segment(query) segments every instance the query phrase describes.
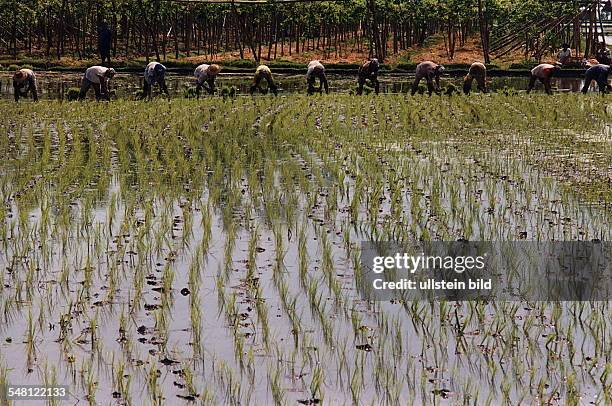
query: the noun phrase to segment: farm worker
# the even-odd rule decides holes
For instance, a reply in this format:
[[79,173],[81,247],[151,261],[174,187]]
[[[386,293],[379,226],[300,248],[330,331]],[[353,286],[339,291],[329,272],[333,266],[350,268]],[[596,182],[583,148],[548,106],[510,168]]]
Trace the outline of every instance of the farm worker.
[[115,70],[114,69],[101,66],[93,66],[87,69],[83,78],[79,95],[79,99],[82,100],[85,98],[86,94],[90,87],[94,87],[95,94],[98,101],[102,98],[106,100],[111,100],[108,91],[108,81],[113,78],[115,74]]
[[33,71],[29,69],[21,69],[16,71],[13,77],[14,96],[16,103],[21,96],[27,97],[28,92],[31,92],[34,101],[38,101],[37,81],[35,75]]
[[531,70],[529,83],[527,93],[530,93],[535,85],[536,80],[540,80],[544,85],[546,93],[550,95],[552,94],[551,85],[551,79],[554,74],[560,70],[560,65],[540,64]]
[[586,58],[583,58],[582,62],[582,66],[588,68],[595,65],[599,64],[599,63],[596,59],[592,58],[587,60]]
[[[202,64],[197,66],[194,72],[194,76],[196,77],[196,93],[198,98],[199,98],[201,90],[203,87],[207,90],[209,94],[213,94],[215,90],[215,79],[221,69],[220,65],[214,64],[209,65],[207,64]],[[204,86],[205,82],[207,86]]]
[[143,97],[150,97],[152,88],[155,84],[159,84],[161,91],[167,95],[168,91],[165,81],[166,67],[158,62],[151,62],[145,67],[144,78],[144,82]]
[[319,92],[322,93],[323,86],[327,94],[329,94],[329,88],[325,72],[325,68],[323,64],[318,60],[313,60],[308,64],[306,78],[308,86],[307,94],[312,94],[315,90],[314,85],[317,78],[320,80]]
[[586,71],[585,76],[585,80],[584,85],[582,89],[582,93],[586,94],[589,88],[592,81],[595,80],[597,83],[599,88],[599,92],[603,94],[607,93],[608,82],[608,77],[610,73],[610,65],[598,64],[591,67]]
[[596,52],[595,60],[596,58],[598,62],[598,63],[603,64],[610,65],[611,61],[610,55],[610,51],[607,47],[605,42],[600,42],[600,46]]
[[480,91],[484,93],[488,92],[487,91],[486,84],[486,66],[479,62],[474,62],[470,67],[467,75],[465,76],[463,89],[465,94],[469,94],[472,87],[472,83],[474,79],[477,81],[477,86]]
[[253,94],[258,89],[262,94],[264,92],[260,86],[260,83],[264,78],[268,84],[269,90],[273,92],[274,95],[277,95],[277,87],[273,79],[271,71],[269,67],[265,65],[259,65],[255,72],[254,81],[250,89],[250,94]]
[[109,27],[107,22],[103,21],[98,29],[98,48],[101,58],[103,65],[106,61],[110,65],[110,55],[112,39],[112,32]]
[[[442,65],[439,65],[431,61],[424,61],[417,66],[415,74],[415,79],[412,88],[411,94],[413,95],[417,92],[420,81],[424,78],[427,82],[428,91],[430,96],[431,96],[434,89],[438,94],[440,90],[440,85],[439,81],[441,76],[445,69]],[[435,88],[434,85],[434,79],[435,81]]]
[[569,44],[565,43],[562,46],[561,50],[558,52],[557,59],[560,64],[563,65],[567,63],[571,60],[572,54],[572,52],[570,48],[569,49]]
[[372,58],[361,65],[358,72],[358,83],[359,87],[357,91],[358,96],[362,94],[363,90],[366,80],[370,80],[374,87],[376,95],[379,93],[379,83],[377,77],[380,65],[377,58]]

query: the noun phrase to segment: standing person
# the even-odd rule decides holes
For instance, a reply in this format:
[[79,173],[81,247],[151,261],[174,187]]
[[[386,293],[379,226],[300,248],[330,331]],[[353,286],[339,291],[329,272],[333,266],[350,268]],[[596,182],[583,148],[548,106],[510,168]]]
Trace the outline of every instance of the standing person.
[[20,97],[27,97],[29,91],[31,93],[34,101],[38,101],[37,81],[35,75],[33,71],[29,69],[21,69],[16,71],[13,77],[14,98],[17,103]]
[[530,78],[527,93],[530,93],[535,85],[537,79],[544,84],[545,90],[547,94],[552,95],[551,84],[551,79],[554,74],[560,70],[560,67],[557,65],[545,64],[541,64],[533,68],[530,73]]
[[[202,64],[197,66],[194,72],[194,76],[196,77],[196,92],[198,99],[200,96],[200,92],[203,87],[207,90],[209,94],[213,94],[215,90],[215,79],[221,69],[220,65],[214,64],[209,65],[207,64]],[[203,86],[206,82],[207,86]]]
[[570,62],[572,56],[572,52],[570,48],[569,49],[569,44],[565,43],[564,42],[561,49],[558,53],[557,58],[559,64],[564,65],[569,62]]
[[[434,90],[438,93],[440,92],[440,77],[445,69],[442,65],[439,65],[431,61],[424,61],[417,66],[415,74],[415,79],[412,88],[411,94],[414,95],[418,91],[418,87],[420,82],[423,78],[426,79],[429,95],[431,96]],[[434,85],[434,80],[435,82],[435,88]]]
[[463,89],[465,94],[469,94],[471,90],[473,80],[476,79],[477,83],[477,87],[482,93],[487,93],[486,82],[486,66],[482,63],[478,62],[474,62],[470,67],[467,75],[465,76]]
[[101,99],[110,100],[108,89],[108,81],[113,78],[115,74],[115,70],[114,69],[101,66],[93,66],[87,69],[83,78],[79,95],[79,100],[83,100],[85,98],[86,94],[90,87],[94,88],[97,102]]
[[98,29],[98,49],[102,60],[101,64],[109,63],[111,62],[110,58],[112,38],[112,33],[107,22],[103,21]]
[[160,87],[161,91],[167,95],[168,95],[168,90],[165,81],[166,67],[158,62],[151,62],[145,67],[144,77],[144,81],[143,98],[151,96],[152,87],[157,83]]
[[263,90],[260,85],[262,79],[265,79],[268,84],[268,89],[273,92],[274,95],[277,95],[278,90],[276,85],[273,79],[271,71],[269,67],[265,65],[259,65],[255,72],[254,81],[250,89],[250,93],[251,95],[257,90],[263,94]]
[[376,95],[379,93],[379,83],[377,77],[380,65],[377,58],[372,58],[361,65],[358,72],[358,83],[359,87],[357,91],[358,96],[362,94],[363,90],[366,80],[370,80],[374,87]]
[[586,71],[585,76],[585,80],[584,85],[582,89],[582,93],[586,94],[589,88],[592,81],[594,80],[598,83],[599,91],[602,95],[603,94],[607,93],[608,83],[607,83],[610,72],[610,65],[598,64],[591,67]]
[[610,51],[607,47],[605,42],[600,42],[600,46],[596,52],[596,56],[595,59],[597,59],[598,63],[601,64],[610,65],[612,61],[610,55]]
[[321,94],[324,86],[327,95],[329,93],[329,88],[328,83],[325,72],[325,68],[323,64],[318,60],[313,60],[308,64],[306,78],[308,87],[307,91],[310,96],[315,90],[314,85],[317,78],[319,79],[320,83],[319,90],[318,90]]

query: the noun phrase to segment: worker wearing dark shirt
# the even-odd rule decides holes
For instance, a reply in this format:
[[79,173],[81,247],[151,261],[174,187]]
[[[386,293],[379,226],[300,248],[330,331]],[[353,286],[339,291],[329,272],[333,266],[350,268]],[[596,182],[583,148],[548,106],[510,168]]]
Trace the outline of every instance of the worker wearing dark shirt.
[[112,32],[106,22],[103,22],[98,30],[98,47],[99,51],[102,61],[102,65],[106,63],[110,64],[110,57],[112,38]]

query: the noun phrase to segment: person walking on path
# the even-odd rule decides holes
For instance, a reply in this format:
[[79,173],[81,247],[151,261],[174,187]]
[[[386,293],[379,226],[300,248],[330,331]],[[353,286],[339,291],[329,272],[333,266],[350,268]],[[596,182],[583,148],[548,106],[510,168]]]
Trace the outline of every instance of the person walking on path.
[[103,21],[98,29],[98,48],[101,58],[101,64],[110,64],[111,61],[110,58],[112,39],[112,32],[108,25],[108,23]]
[[552,95],[551,84],[551,79],[555,73],[557,73],[560,69],[559,65],[545,64],[539,64],[531,70],[530,74],[530,78],[528,87],[527,91],[528,95],[534,87],[537,80],[543,83],[545,90],[547,94]]
[[424,61],[416,67],[414,84],[413,82],[411,93],[413,96],[418,90],[419,84],[422,79],[426,79],[429,95],[431,96],[433,92],[440,93],[440,77],[446,69],[441,65],[439,65],[431,61]]
[[33,71],[29,69],[20,69],[15,72],[13,76],[13,80],[14,98],[17,103],[20,97],[27,97],[28,93],[30,92],[34,101],[38,101],[38,97],[37,82],[36,77]]
[[194,75],[196,79],[196,93],[198,98],[200,97],[201,89],[205,88],[209,94],[213,94],[215,91],[215,80],[221,69],[220,65],[214,64],[209,65],[207,64],[202,64],[197,66],[194,72]]
[[95,93],[97,102],[101,99],[110,100],[110,97],[108,87],[108,83],[115,75],[115,71],[114,69],[101,66],[92,66],[86,70],[85,74],[82,80],[79,96],[79,100],[84,100],[89,89],[93,86]]
[[165,66],[158,62],[151,62],[145,67],[144,77],[144,81],[143,98],[151,97],[152,88],[155,84],[159,84],[160,89],[164,94],[168,95],[168,90],[165,81],[165,75],[167,70]]
[[473,80],[475,79],[477,83],[477,87],[482,93],[487,93],[486,82],[486,66],[482,63],[478,62],[474,62],[470,67],[467,75],[465,76],[464,81],[463,89],[465,94],[469,94],[471,90]]
[[582,89],[582,93],[586,94],[590,86],[592,81],[596,81],[598,85],[599,91],[602,94],[606,94],[608,91],[608,77],[610,73],[610,65],[598,64],[591,67],[586,71],[584,85]]
[[256,70],[253,83],[250,88],[250,92],[251,96],[257,89],[260,93],[264,93],[264,92],[260,85],[262,80],[266,80],[268,85],[268,89],[276,96],[278,89],[273,79],[271,70],[268,66],[264,65],[259,65]]
[[321,94],[324,87],[325,91],[329,95],[329,88],[328,83],[325,72],[325,68],[323,64],[318,60],[313,60],[308,64],[306,78],[308,87],[307,92],[310,95],[314,93],[315,89],[314,85],[317,78],[319,79],[320,85],[318,90]]
[[377,78],[378,73],[380,66],[379,62],[377,58],[372,58],[361,65],[358,72],[358,86],[357,94],[361,95],[363,91],[363,88],[367,80],[371,82],[377,95],[379,92],[379,82]]

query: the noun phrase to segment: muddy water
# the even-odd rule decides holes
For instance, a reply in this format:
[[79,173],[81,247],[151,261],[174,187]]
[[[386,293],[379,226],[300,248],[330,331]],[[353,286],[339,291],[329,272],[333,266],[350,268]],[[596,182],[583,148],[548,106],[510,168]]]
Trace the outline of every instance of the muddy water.
[[[55,99],[64,98],[69,88],[79,87],[82,75],[74,73],[40,72],[37,75],[40,91],[40,97],[44,99]],[[116,91],[117,95],[123,97],[135,94],[142,86],[143,80],[141,75],[135,74],[118,74],[112,82],[111,87]],[[387,76],[383,75],[380,79],[381,83],[381,91],[385,93],[406,93],[410,91],[413,78],[408,75],[395,75]],[[251,76],[240,74],[222,74],[217,81],[217,86],[235,87],[240,94],[247,94],[251,83]],[[306,84],[303,75],[274,75],[279,84],[281,93],[305,92]],[[187,88],[194,85],[193,77],[183,75],[167,74],[167,84],[172,97],[183,97]],[[507,87],[519,90],[527,88],[528,78],[524,77],[490,77],[489,86],[493,91]],[[350,76],[329,74],[330,90],[334,92],[346,92],[353,91],[356,87],[356,79]],[[552,86],[559,91],[567,91],[576,92],[580,90],[583,84],[583,80],[579,78],[555,78]],[[1,98],[12,98],[13,91],[10,72],[1,72],[0,77]],[[445,86],[451,82],[461,90],[461,78],[443,78],[441,85]],[[539,83],[535,89],[542,89]],[[593,86],[592,91],[597,91]],[[474,82],[474,92],[476,87]]]
[[[298,243],[283,227],[284,264],[280,270],[300,317],[299,356],[291,358],[294,348],[293,327],[279,295],[276,277],[274,232],[267,227],[263,213],[253,212],[251,221],[259,225],[261,234],[256,265],[261,296],[253,298],[245,287],[245,266],[248,256],[249,232],[241,227],[230,255],[232,260],[228,270],[223,263],[227,244],[226,229],[217,210],[213,213],[210,247],[201,268],[199,293],[186,296],[178,293],[189,284],[189,272],[203,237],[201,203],[209,200],[208,190],[188,206],[193,211],[190,231],[185,229],[185,202],[178,199],[167,206],[162,189],[149,191],[158,216],[176,219],[171,237],[177,254],[169,261],[167,249],[155,257],[131,256],[125,248],[137,250],[134,236],[121,231],[126,205],[118,197],[115,217],[109,233],[101,232],[108,251],[96,256],[91,295],[83,293],[75,310],[66,298],[82,290],[84,268],[78,258],[91,247],[83,238],[77,238],[77,225],[86,217],[80,201],[73,206],[74,227],[68,265],[72,270],[67,293],[60,286],[59,270],[40,281],[38,295],[44,299],[32,303],[34,319],[40,313],[48,322],[37,328],[35,358],[32,371],[24,360],[26,319],[25,302],[12,307],[13,320],[0,328],[0,344],[11,382],[36,384],[48,376],[47,365],[53,369],[60,383],[70,383],[76,399],[87,399],[87,378],[80,371],[94,369],[96,398],[94,403],[124,405],[123,401],[114,397],[117,362],[125,362],[130,375],[132,404],[150,404],[144,395],[151,370],[157,374],[167,404],[188,404],[177,397],[186,395],[180,375],[182,370],[192,368],[201,395],[206,390],[215,404],[273,404],[268,386],[275,368],[283,370],[280,379],[286,394],[284,405],[311,398],[310,385],[316,370],[304,359],[312,359],[326,372],[325,403],[332,404],[352,403],[346,387],[354,375],[364,374],[360,403],[378,403],[376,376],[383,376],[382,369],[394,365],[392,373],[401,376],[398,397],[387,404],[434,402],[431,392],[440,387],[451,389],[451,402],[457,403],[471,387],[470,381],[482,386],[481,397],[497,398],[495,382],[504,381],[505,369],[490,369],[478,353],[462,354],[449,323],[438,326],[426,320],[421,328],[415,317],[429,309],[429,304],[410,311],[397,302],[375,305],[361,300],[354,287],[354,271],[339,232],[350,221],[347,212],[327,220],[322,197],[316,209],[309,210],[306,196],[299,196],[300,205],[311,220],[304,219],[309,279],[318,282],[326,318],[333,323],[332,341],[344,349],[338,352],[329,340],[300,280]],[[519,215],[508,215],[506,231],[521,223],[534,224],[550,210],[557,209],[559,217],[576,215],[588,235],[595,235],[603,223],[600,215],[584,212],[574,200],[558,203],[562,198],[554,182],[536,191],[519,188],[511,193],[501,187],[487,191],[487,173],[476,170],[476,179],[483,179],[470,186],[483,189],[482,200],[494,199],[504,208],[517,201],[528,208]],[[427,144],[419,157],[410,157],[410,165],[420,180],[414,187],[425,190],[430,189],[428,171],[441,165],[463,166],[463,161],[446,160],[450,150],[446,144]],[[95,203],[91,230],[108,227],[110,198],[139,186],[128,183],[115,166],[103,198]],[[162,337],[156,327],[156,311],[146,307],[160,304],[159,282],[167,266],[173,268],[174,276],[167,332]],[[130,308],[135,273],[143,261],[150,265],[139,309],[129,315],[127,343],[120,340],[118,315]],[[330,246],[334,273],[350,306],[339,306],[322,275],[322,251]],[[189,306],[195,295],[202,311],[202,336],[204,355],[195,355]],[[245,347],[253,352],[255,376],[236,359],[234,327],[245,337]],[[262,330],[252,309],[262,300],[268,313],[273,352],[261,342]],[[245,316],[237,327],[219,301],[218,280],[222,278],[226,297],[235,294],[237,312]],[[505,173],[523,173],[526,185],[539,185],[539,175],[521,162],[510,164],[502,159],[498,163]],[[593,338],[579,329],[573,339],[579,344],[577,359],[594,352]],[[72,312],[68,343],[59,344],[60,327],[51,323]],[[313,154],[298,161],[309,171],[326,168],[323,160]],[[107,272],[118,266],[120,285],[115,295],[109,295]],[[576,226],[562,232],[552,225],[546,231],[551,238],[578,238]],[[441,355],[428,350],[422,337],[429,335],[449,351]],[[350,319],[342,314],[348,308],[357,316],[362,335],[354,339]],[[369,342],[376,346],[385,338],[386,352],[364,352],[354,348]],[[499,306],[486,305],[483,328],[490,328]],[[0,256],[3,269],[13,263],[17,253],[10,250]],[[64,265],[61,255],[53,255],[47,269],[60,270]],[[581,387],[586,399],[593,399],[598,392],[596,384]],[[90,338],[88,319],[82,313],[96,318],[97,336]],[[448,181],[440,192],[443,207],[452,207],[448,198]],[[9,276],[3,295],[13,296],[17,286]],[[39,210],[26,213],[34,226],[42,221]],[[481,342],[479,329],[465,332],[469,341]],[[323,196],[335,186],[332,178],[319,186]],[[515,315],[518,321],[530,316],[525,304]],[[365,238],[357,227],[351,230],[351,241]],[[244,212],[234,212],[236,224],[248,221]],[[536,351],[543,351],[545,341],[533,336]],[[521,387],[509,389],[514,400],[520,399]],[[387,337],[398,333],[404,350]],[[389,201],[381,205],[381,218],[390,212]],[[542,322],[539,332],[550,335],[553,329]],[[354,190],[355,183],[349,177],[344,181],[348,190]],[[535,369],[535,377],[545,379],[545,369]],[[155,229],[164,230],[163,220],[155,220]],[[159,359],[172,360],[178,364],[160,365]],[[468,199],[470,191],[462,188],[460,197]],[[520,371],[515,374],[528,380],[528,372]],[[404,203],[407,212],[410,208],[413,195]],[[92,350],[94,340],[98,342],[101,349]],[[138,207],[133,216],[143,218]],[[458,304],[462,314],[468,304]],[[14,206],[11,211],[18,217],[20,211]],[[253,199],[248,190],[242,198]],[[344,206],[347,200],[340,198],[338,204]],[[432,306],[433,317],[441,317]],[[382,333],[386,329],[397,330],[389,334]],[[187,235],[188,244],[179,243]],[[518,368],[514,360],[508,368]],[[58,241],[49,242],[58,249]],[[241,186],[249,190],[243,179]],[[485,221],[480,226],[490,228]],[[338,354],[346,354],[344,361]]]

